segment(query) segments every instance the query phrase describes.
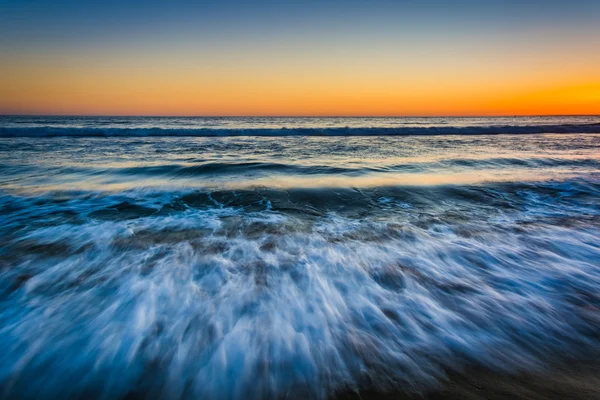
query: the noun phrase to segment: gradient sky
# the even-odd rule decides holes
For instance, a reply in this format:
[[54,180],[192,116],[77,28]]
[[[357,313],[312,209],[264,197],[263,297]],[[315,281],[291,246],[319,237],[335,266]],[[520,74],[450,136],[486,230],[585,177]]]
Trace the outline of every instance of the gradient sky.
[[139,115],[502,115],[531,114],[600,114],[600,1],[509,0],[501,1],[396,0],[250,1],[233,0],[193,2],[173,1],[0,0],[0,114]]

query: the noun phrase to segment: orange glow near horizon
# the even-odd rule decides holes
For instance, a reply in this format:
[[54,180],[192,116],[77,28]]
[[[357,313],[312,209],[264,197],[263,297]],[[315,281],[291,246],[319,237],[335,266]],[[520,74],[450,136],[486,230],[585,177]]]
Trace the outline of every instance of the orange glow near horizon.
[[351,59],[349,54],[318,54],[309,60],[287,54],[259,59],[250,57],[237,60],[214,58],[211,62],[174,56],[161,62],[145,53],[128,57],[40,57],[2,63],[4,79],[0,83],[0,114],[87,115],[262,116],[457,116],[600,114],[600,70],[594,67],[600,64],[600,56],[592,54],[583,66],[576,62],[563,62],[558,68],[546,59],[529,59],[524,55],[493,57],[488,54],[478,57],[471,54],[459,54],[454,58],[446,56],[431,60],[415,57],[417,61],[407,62],[399,57],[368,57],[372,62]]
[[95,2],[42,0],[33,2],[9,1],[0,13],[0,114],[219,116],[435,116],[600,115],[600,23],[600,2],[589,0],[577,0],[573,3],[526,1],[493,2],[393,1],[324,1],[294,2],[270,1],[146,2],[122,1]]

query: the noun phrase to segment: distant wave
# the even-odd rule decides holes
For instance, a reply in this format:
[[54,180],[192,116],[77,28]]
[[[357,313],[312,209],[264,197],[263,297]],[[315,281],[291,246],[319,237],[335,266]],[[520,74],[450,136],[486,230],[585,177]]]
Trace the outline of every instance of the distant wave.
[[468,168],[489,168],[523,167],[534,168],[561,167],[579,167],[600,168],[600,161],[588,158],[582,159],[535,158],[528,159],[510,158],[492,158],[483,160],[463,158],[436,161],[393,164],[384,166],[372,166],[348,167],[321,165],[303,165],[268,162],[210,162],[194,164],[174,164],[154,166],[115,168],[104,169],[100,168],[74,168],[64,169],[59,172],[111,174],[132,175],[163,175],[177,177],[223,174],[234,174],[256,172],[293,174],[294,175],[303,175],[320,174],[324,175],[337,174],[358,175],[376,172],[385,173],[385,172],[428,171],[432,169],[443,169],[459,167]]
[[107,128],[73,127],[22,127],[16,128],[0,127],[0,137],[57,137],[61,136],[82,137],[117,137],[176,136],[217,137],[240,136],[269,136],[273,137],[286,136],[397,136],[424,135],[478,135],[501,134],[532,134],[555,133],[600,133],[600,122],[590,124],[536,125],[469,126],[465,127],[440,126],[430,127],[370,127],[352,128],[348,127],[314,128],[300,128],[240,129],[214,129],[210,128],[190,129],[172,129],[155,127],[151,128]]
[[[406,163],[396,163],[385,165],[335,166],[323,164],[304,164],[265,162],[202,162],[186,164],[172,164],[145,166],[109,167],[100,166],[76,167],[50,167],[46,169],[47,173],[59,175],[68,174],[84,177],[97,176],[134,178],[158,178],[176,180],[197,177],[236,177],[242,174],[249,180],[263,176],[276,174],[285,177],[298,177],[316,175],[332,177],[342,175],[348,177],[358,177],[373,174],[380,176],[390,173],[430,173],[452,169],[460,171],[467,171],[472,168],[489,171],[513,168],[543,169],[548,168],[577,168],[600,169],[600,160],[589,158],[573,159],[547,158],[533,158],[527,159],[498,157],[500,158],[478,159],[460,158],[443,160]],[[8,175],[36,174],[36,166],[14,166],[0,165],[0,173]],[[517,181],[525,178],[521,175]]]

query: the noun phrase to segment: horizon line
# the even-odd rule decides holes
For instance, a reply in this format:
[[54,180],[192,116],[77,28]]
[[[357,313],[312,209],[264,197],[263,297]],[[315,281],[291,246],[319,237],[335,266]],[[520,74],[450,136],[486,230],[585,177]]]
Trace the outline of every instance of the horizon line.
[[0,113],[0,117],[78,117],[89,118],[93,117],[100,118],[114,118],[118,117],[127,118],[222,118],[487,118],[528,117],[600,117],[600,113],[596,114],[493,114],[435,115],[334,115],[311,115],[307,114],[293,115],[270,115],[266,114],[254,115],[208,115],[196,114],[185,115],[147,114],[48,114],[41,113],[21,114],[8,114]]

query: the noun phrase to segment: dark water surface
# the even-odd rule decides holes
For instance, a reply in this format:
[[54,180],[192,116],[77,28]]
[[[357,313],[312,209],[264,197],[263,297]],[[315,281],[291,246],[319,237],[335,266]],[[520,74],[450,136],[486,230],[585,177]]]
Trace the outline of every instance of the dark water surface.
[[[221,399],[284,398],[321,398],[367,388],[381,392],[427,393],[455,374],[464,374],[474,366],[494,373],[537,374],[562,359],[587,360],[600,349],[600,133],[464,135],[325,136],[221,137],[85,137],[35,137],[24,132],[87,129],[107,129],[102,119],[88,119],[83,129],[79,119],[3,118],[0,145],[0,396],[7,398],[122,398],[126,396]],[[449,127],[536,126],[589,126],[598,119],[554,120],[447,120]],[[323,122],[266,120],[272,130],[297,123],[308,129],[323,129]],[[387,120],[376,124],[427,124],[440,128],[444,119]],[[254,120],[238,120],[236,129],[257,129]],[[355,120],[325,121],[335,127],[358,124]]]

